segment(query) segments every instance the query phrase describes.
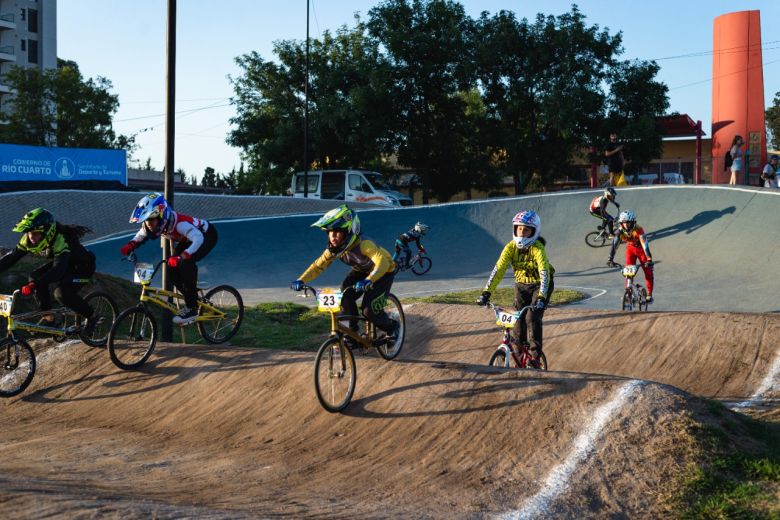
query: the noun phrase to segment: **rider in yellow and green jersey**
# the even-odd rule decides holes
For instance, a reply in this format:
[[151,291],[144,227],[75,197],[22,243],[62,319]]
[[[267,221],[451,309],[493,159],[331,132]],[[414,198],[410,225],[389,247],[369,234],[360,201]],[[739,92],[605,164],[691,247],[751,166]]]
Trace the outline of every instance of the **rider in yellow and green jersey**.
[[540,367],[538,359],[542,352],[543,332],[542,320],[545,309],[553,292],[554,284],[553,280],[554,270],[548,259],[545,247],[545,240],[540,236],[541,228],[541,218],[531,210],[518,213],[513,219],[513,238],[504,248],[495,266],[477,303],[485,306],[490,299],[492,293],[499,284],[510,264],[513,268],[515,280],[515,308],[519,310],[528,305],[533,305],[533,309],[525,314],[525,320],[517,320],[513,333],[516,342],[527,343],[527,331],[529,324],[532,331],[530,350],[533,357],[532,366]]
[[[292,290],[301,291],[307,283],[321,274],[337,258],[352,268],[342,283],[342,307],[345,315],[358,316],[357,300],[363,292],[362,314],[389,336],[398,337],[400,323],[390,318],[383,310],[394,279],[395,264],[389,252],[370,239],[361,235],[360,221],[357,215],[344,204],[328,212],[311,226],[320,228],[328,233],[328,244],[324,252],[291,285]],[[350,327],[357,331],[357,320],[350,320]]]

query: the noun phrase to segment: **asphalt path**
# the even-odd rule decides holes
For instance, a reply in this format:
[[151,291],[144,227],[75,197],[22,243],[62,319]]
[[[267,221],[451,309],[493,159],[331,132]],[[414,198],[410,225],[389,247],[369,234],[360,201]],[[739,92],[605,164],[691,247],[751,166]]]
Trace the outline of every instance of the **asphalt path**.
[[[618,188],[618,199],[622,209],[633,209],[648,235],[655,264],[655,310],[685,310],[770,312],[780,310],[776,275],[780,232],[777,222],[780,191],[758,188],[719,186],[668,186]],[[408,271],[397,275],[392,291],[400,296],[421,295],[482,287],[512,232],[511,218],[522,209],[533,209],[540,214],[549,257],[555,269],[555,287],[577,288],[589,296],[577,306],[589,309],[619,309],[624,282],[619,272],[606,266],[609,248],[589,248],[583,239],[599,222],[588,214],[589,201],[602,190],[585,190],[395,209],[359,210],[364,234],[391,251],[396,236],[421,220],[432,228],[423,242],[434,263],[430,272],[420,277]],[[288,287],[326,247],[325,233],[310,226],[320,214],[214,220],[220,236],[218,246],[200,265],[200,278],[207,286],[226,282],[239,288],[247,303],[274,301],[301,301]],[[123,235],[95,241],[88,246],[98,255],[98,270],[130,278],[129,264],[119,261],[118,249],[131,235]],[[312,284],[322,286],[338,285],[349,269],[337,261]],[[148,243],[139,251],[143,259],[150,261],[161,252],[156,243]],[[619,249],[615,259],[624,262],[625,247]],[[502,284],[512,285],[511,267]],[[612,204],[609,213],[617,214]]]

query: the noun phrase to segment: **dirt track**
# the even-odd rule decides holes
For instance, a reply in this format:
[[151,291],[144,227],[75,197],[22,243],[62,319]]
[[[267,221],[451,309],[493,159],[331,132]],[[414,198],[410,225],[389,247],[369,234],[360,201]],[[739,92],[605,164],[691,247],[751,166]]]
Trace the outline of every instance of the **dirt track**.
[[[210,518],[265,517],[481,517],[507,514],[527,507],[528,500],[549,487],[549,473],[568,458],[580,434],[633,377],[669,384],[697,395],[740,401],[751,397],[772,366],[780,333],[780,316],[691,313],[652,313],[631,316],[620,313],[551,309],[546,317],[546,351],[552,371],[548,373],[495,370],[484,365],[501,336],[487,310],[473,306],[415,305],[406,312],[410,335],[399,359],[389,363],[372,354],[358,356],[358,384],[354,399],[345,414],[328,414],[319,407],[312,388],[312,354],[199,346],[161,345],[141,372],[119,372],[104,353],[78,343],[38,353],[39,368],[33,383],[22,396],[2,402],[5,455],[0,463],[0,501],[6,517],[187,517]],[[686,463],[682,448],[692,397],[666,385],[642,382],[593,437],[594,449],[572,466],[558,493],[543,502],[544,512],[570,517],[595,516],[656,517],[663,514],[667,480]]]

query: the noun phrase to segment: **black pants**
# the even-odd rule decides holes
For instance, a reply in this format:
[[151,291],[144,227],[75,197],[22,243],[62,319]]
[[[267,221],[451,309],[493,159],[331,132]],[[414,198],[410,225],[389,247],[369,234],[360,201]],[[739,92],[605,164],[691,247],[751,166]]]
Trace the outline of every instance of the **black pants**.
[[[198,271],[197,262],[203,259],[214,247],[218,240],[217,232],[215,226],[210,223],[208,229],[204,235],[204,241],[195,253],[187,260],[182,261],[177,268],[170,269],[171,277],[173,284],[184,296],[185,304],[189,309],[197,309],[197,281]],[[186,240],[176,244],[173,251],[173,256],[178,256],[190,246],[191,242]]]
[[71,309],[85,318],[93,315],[93,308],[77,293],[85,284],[72,282],[74,278],[89,278],[95,273],[95,258],[91,251],[87,258],[80,264],[70,264],[62,279],[56,282],[42,283],[37,280],[53,266],[51,262],[45,264],[30,273],[29,280],[36,283],[34,291],[35,298],[41,310],[48,310],[52,307],[51,303],[50,288],[54,286],[54,297],[58,303]]
[[[516,340],[521,343],[524,342],[528,343],[528,327],[530,326],[532,334],[532,338],[529,344],[533,355],[539,355],[542,353],[543,333],[543,310],[530,310],[525,314],[525,319],[517,321],[513,330]],[[527,305],[535,303],[538,300],[539,284],[521,284],[519,283],[515,285],[515,308],[518,310]],[[549,283],[549,290],[548,295],[552,296],[554,285],[552,278]]]
[[[392,272],[388,272],[373,284],[370,290],[364,293],[361,305],[362,315],[386,333],[391,333],[393,325],[392,321],[383,310],[395,276]],[[357,300],[360,295],[354,288],[355,283],[366,278],[366,273],[352,270],[346,277],[342,283],[342,314],[356,316],[358,315]],[[350,326],[353,330],[357,330],[358,324],[356,320],[350,320]]]

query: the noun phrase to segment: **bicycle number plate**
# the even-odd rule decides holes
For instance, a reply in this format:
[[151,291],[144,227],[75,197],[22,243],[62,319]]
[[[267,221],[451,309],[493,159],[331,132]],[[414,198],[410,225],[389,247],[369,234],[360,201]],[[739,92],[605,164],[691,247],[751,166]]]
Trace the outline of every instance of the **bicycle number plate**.
[[154,264],[148,263],[137,263],[134,270],[134,283],[146,284],[150,282],[154,272]]
[[637,274],[639,266],[635,264],[636,265],[633,265],[625,266],[622,271],[622,276],[627,277],[633,278]]
[[342,290],[335,288],[326,288],[319,291],[317,296],[318,302],[318,310],[321,312],[337,312],[341,310]]
[[7,317],[11,315],[12,308],[13,296],[9,295],[0,295],[0,316],[5,316]]
[[499,311],[497,314],[497,319],[496,323],[499,327],[508,328],[512,328],[517,320],[519,316],[519,312],[516,311],[514,312]]

